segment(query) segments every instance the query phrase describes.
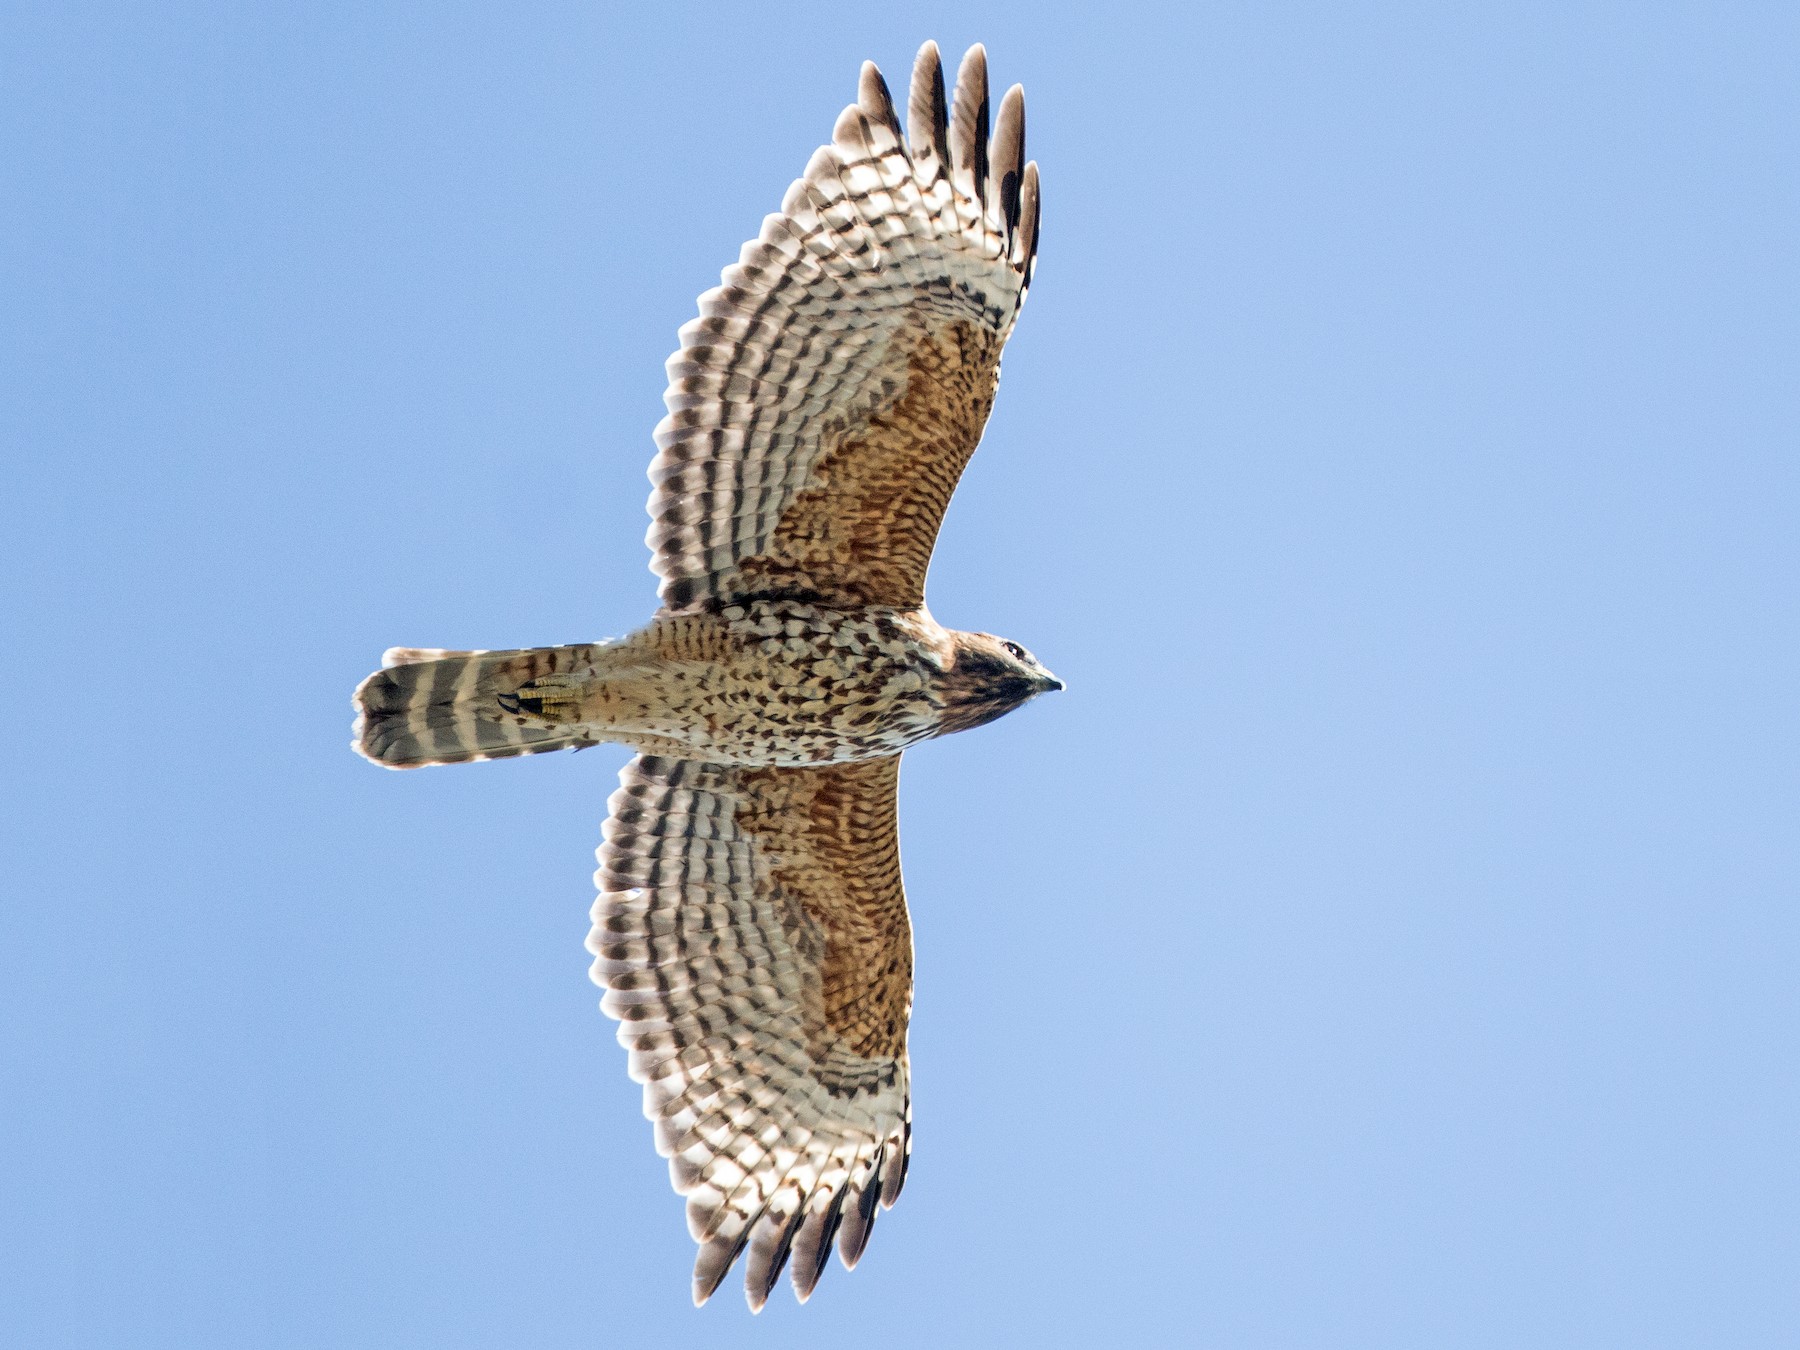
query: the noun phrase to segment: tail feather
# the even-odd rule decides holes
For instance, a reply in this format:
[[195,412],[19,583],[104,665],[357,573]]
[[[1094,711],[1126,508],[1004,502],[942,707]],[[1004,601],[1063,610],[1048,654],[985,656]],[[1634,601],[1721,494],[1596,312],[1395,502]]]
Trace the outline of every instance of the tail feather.
[[579,724],[573,703],[558,699],[572,684],[562,677],[592,665],[594,645],[496,651],[456,651],[394,647],[384,654],[382,668],[361,682],[352,699],[358,714],[351,746],[371,762],[398,769],[532,754],[595,743],[590,730]]

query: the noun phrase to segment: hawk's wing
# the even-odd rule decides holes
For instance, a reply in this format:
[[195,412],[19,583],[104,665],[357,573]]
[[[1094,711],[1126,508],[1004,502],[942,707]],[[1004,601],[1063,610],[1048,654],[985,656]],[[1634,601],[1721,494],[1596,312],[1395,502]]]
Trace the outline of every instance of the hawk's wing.
[[694,1272],[695,1302],[706,1300],[747,1245],[746,1296],[759,1309],[792,1250],[794,1286],[804,1301],[836,1244],[845,1266],[853,1266],[867,1241],[879,1202],[891,1206],[899,1195],[910,1146],[906,1036],[911,996],[911,936],[899,870],[896,816],[898,757],[822,767],[740,768],[642,755],[626,766],[610,803],[589,944],[606,1012],[615,1017],[676,1190],[688,1196],[689,1228],[701,1246]]
[[961,63],[953,109],[947,109],[937,47],[928,42],[917,57],[904,136],[885,85],[873,64],[864,64],[859,94],[782,203],[681,331],[681,347],[669,361],[668,415],[657,427],[648,541],[664,602],[675,609],[776,591],[839,605],[922,605],[926,569],[945,507],[982,432],[997,384],[1001,350],[1024,299],[1035,261],[1039,207],[1037,165],[1023,163],[1023,94],[1017,85],[1003,98],[990,148],[985,52],[974,46]]

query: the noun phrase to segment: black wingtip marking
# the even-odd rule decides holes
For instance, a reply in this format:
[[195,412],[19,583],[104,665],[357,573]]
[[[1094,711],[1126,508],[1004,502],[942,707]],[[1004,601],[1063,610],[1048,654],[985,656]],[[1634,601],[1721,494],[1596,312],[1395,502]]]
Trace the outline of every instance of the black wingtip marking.
[[951,165],[948,136],[949,112],[939,50],[935,42],[928,40],[921,48],[916,59],[910,89],[908,109],[908,136],[911,154],[916,158],[935,157],[947,172]]
[[802,1302],[810,1297],[828,1264],[843,1218],[843,1211],[850,1192],[847,1182],[835,1194],[823,1222],[821,1235],[817,1249],[807,1269],[795,1268],[796,1291]]
[[953,165],[956,169],[967,171],[971,176],[975,199],[985,199],[989,172],[989,107],[987,66],[985,48],[979,43],[968,49],[958,70],[951,116]]
[[993,171],[996,177],[999,212],[1010,239],[1018,224],[1025,141],[1025,112],[1022,86],[1014,84],[1002,99],[997,119],[993,144]]
[[865,61],[860,74],[859,82],[858,105],[871,121],[881,123],[903,144],[905,138],[899,122],[889,89],[878,67],[871,61]]
[[804,1214],[797,1211],[790,1219],[772,1254],[767,1271],[758,1288],[753,1289],[753,1306],[759,1309],[767,1300],[789,1261],[794,1240],[799,1232]]

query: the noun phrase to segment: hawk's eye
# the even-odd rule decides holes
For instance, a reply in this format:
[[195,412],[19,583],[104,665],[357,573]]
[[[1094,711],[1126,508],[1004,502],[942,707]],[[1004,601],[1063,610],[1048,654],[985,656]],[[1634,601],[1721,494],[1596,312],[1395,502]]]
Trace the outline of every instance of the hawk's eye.
[[1008,641],[1003,643],[1004,650],[1015,659],[1022,662],[1028,659],[1024,649],[1017,643]]

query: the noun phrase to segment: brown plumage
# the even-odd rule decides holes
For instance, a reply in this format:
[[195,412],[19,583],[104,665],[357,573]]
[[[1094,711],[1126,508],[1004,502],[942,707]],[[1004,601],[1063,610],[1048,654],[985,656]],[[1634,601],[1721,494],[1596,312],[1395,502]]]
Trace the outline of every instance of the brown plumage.
[[808,1298],[834,1245],[847,1267],[861,1256],[878,1208],[897,1199],[911,1149],[907,1051],[912,947],[898,860],[896,796],[900,752],[922,740],[980,725],[1061,684],[1017,643],[941,628],[923,605],[926,570],[944,511],[985,425],[998,382],[1000,355],[1032,278],[1038,230],[1038,170],[1023,160],[1023,93],[1005,96],[990,143],[985,52],[972,48],[946,101],[936,47],[926,43],[915,65],[905,132],[873,64],[826,145],[680,335],[652,468],[650,547],[664,605],[645,628],[620,641],[499,653],[394,649],[356,691],[358,752],[397,769],[615,742],[637,750],[609,804],[589,946],[606,998],[699,1248],[693,1292],[703,1302],[746,1250],[746,1297],[759,1309],[791,1255],[796,1293]]

